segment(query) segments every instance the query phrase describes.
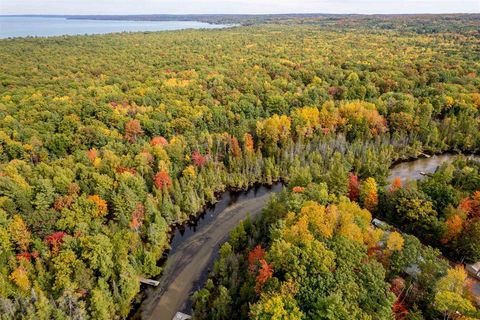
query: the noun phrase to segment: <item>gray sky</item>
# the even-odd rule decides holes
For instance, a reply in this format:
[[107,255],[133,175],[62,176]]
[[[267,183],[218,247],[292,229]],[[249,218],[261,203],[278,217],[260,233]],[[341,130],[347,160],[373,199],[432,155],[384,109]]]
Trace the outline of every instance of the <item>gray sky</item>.
[[376,13],[456,13],[463,12],[476,13],[480,12],[480,0],[347,0],[216,0],[178,0],[174,1],[158,0],[0,0],[0,14],[143,14],[166,13],[181,14],[204,13],[294,13],[363,13],[367,14]]

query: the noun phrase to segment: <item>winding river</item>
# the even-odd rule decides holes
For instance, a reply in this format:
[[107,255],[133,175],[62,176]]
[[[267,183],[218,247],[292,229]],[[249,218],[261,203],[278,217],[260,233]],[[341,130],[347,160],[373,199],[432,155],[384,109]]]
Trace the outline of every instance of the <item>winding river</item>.
[[[159,286],[155,288],[148,287],[144,291],[145,298],[134,318],[162,320],[171,320],[177,311],[191,314],[191,304],[190,297],[191,293],[199,289],[205,281],[212,266],[220,245],[226,241],[230,231],[249,215],[253,218],[258,215],[266,204],[272,193],[279,192],[282,188],[282,183],[277,183],[272,186],[256,186],[244,192],[225,192],[216,204],[208,208],[198,221],[177,229],[172,239],[170,251],[164,267]],[[391,168],[389,182],[398,176],[403,182],[420,179],[423,173],[433,173],[442,163],[454,160],[454,154],[445,154],[426,158],[420,158],[413,161],[399,163]],[[480,293],[480,284],[476,288]]]
[[199,220],[175,231],[171,244],[171,248],[161,277],[159,286],[155,288],[147,288],[144,293],[146,297],[134,318],[162,320],[171,320],[177,311],[182,311],[190,314],[191,307],[190,294],[199,289],[206,280],[209,270],[213,265],[219,247],[226,241],[230,231],[249,215],[253,218],[258,215],[266,204],[272,193],[279,192],[282,188],[282,183],[277,183],[271,186],[256,186],[244,192],[227,192],[222,195],[217,203],[206,210]]

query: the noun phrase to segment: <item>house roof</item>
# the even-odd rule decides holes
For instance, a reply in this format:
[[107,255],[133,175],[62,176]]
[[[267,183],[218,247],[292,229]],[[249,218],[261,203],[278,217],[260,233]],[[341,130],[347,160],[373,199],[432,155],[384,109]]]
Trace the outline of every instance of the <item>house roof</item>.
[[475,271],[480,271],[480,261],[478,262],[477,262],[471,265],[473,269],[477,270]]

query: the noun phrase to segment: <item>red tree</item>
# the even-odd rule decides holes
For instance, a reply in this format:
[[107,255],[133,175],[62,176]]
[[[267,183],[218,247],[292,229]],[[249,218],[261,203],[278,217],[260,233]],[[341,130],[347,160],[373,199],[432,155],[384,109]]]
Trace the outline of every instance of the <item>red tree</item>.
[[335,99],[340,99],[344,91],[344,89],[340,87],[336,87],[332,86],[333,87],[329,87],[327,92],[328,92],[329,96],[330,95]]
[[134,211],[132,215],[132,219],[129,225],[131,226],[129,227],[135,230],[139,230],[138,229],[142,224],[144,219],[145,213],[145,209],[143,205],[144,204],[138,203],[136,206]]
[[45,237],[45,241],[50,245],[53,252],[56,253],[58,252],[59,248],[59,247],[63,242],[63,240],[66,235],[66,233],[62,231],[58,231],[58,232],[53,233]]
[[91,149],[86,152],[86,154],[88,159],[92,162],[96,159],[98,155],[98,151],[95,149]]
[[133,168],[121,167],[121,166],[116,168],[116,171],[121,174],[126,172],[131,174],[134,175],[136,174],[136,170],[137,169]]
[[249,267],[249,271],[253,273],[255,270],[257,266],[257,262],[265,256],[265,250],[260,246],[262,245],[257,245],[253,250],[249,252],[248,257]]
[[154,183],[157,189],[162,190],[165,188],[169,188],[172,184],[172,182],[167,172],[165,171],[161,171],[157,173],[154,178]]
[[241,155],[241,150],[238,141],[236,137],[232,136],[230,139],[230,149],[233,156],[237,158]]
[[152,138],[150,142],[150,145],[153,146],[159,145],[162,146],[168,145],[168,142],[164,137],[160,136],[155,136],[157,137]]
[[480,218],[480,191],[475,191],[472,197],[472,205],[471,216],[476,218]]
[[71,195],[64,195],[66,196],[62,196],[55,199],[54,204],[53,206],[56,211],[61,211],[63,208],[68,207],[73,203],[74,197]]
[[305,188],[300,186],[296,186],[292,188],[292,191],[295,193],[303,193],[305,190]]
[[350,173],[349,176],[349,190],[348,195],[351,201],[355,201],[358,202],[360,193],[360,185],[359,181],[358,176],[352,173]]
[[402,188],[402,182],[400,177],[396,177],[392,182],[390,189],[391,192],[393,192],[401,188]]
[[463,229],[463,220],[460,215],[456,214],[454,215],[449,217],[445,222],[446,229],[445,230],[443,237],[440,241],[444,244],[448,243],[453,239],[460,235]]
[[253,138],[250,133],[246,133],[244,136],[245,144],[245,149],[250,153],[254,151],[254,143]]
[[396,299],[398,300],[393,304],[392,309],[393,312],[396,320],[402,320],[406,318],[406,317],[409,313],[404,303],[405,302],[400,301],[400,299]]
[[468,197],[461,200],[459,207],[462,211],[466,213],[469,218],[480,218],[480,191],[476,191],[472,196],[473,197]]
[[408,314],[409,313],[403,301],[403,294],[405,287],[405,281],[402,277],[397,277],[392,281],[390,291],[394,293],[395,294],[397,298],[395,302],[392,307],[392,312],[394,313],[395,317],[396,320],[401,320],[405,318]]
[[257,293],[261,293],[260,292],[267,280],[271,278],[273,275],[273,268],[263,259],[259,259],[261,267],[259,271],[259,273],[256,278],[256,283],[255,290]]
[[24,252],[17,254],[16,257],[18,261],[24,260],[26,261],[30,261],[31,259],[31,254],[28,252]]
[[390,291],[394,293],[397,297],[401,295],[405,287],[405,281],[404,279],[400,277],[397,277],[392,280]]
[[205,156],[201,155],[199,151],[197,150],[196,149],[193,153],[191,158],[192,158],[194,164],[198,167],[204,166],[206,164],[207,160]]
[[392,307],[392,311],[395,316],[395,319],[400,320],[404,319],[408,315],[408,311],[403,301],[403,292],[405,288],[405,281],[404,279],[400,277],[396,277],[392,282],[392,286],[390,287],[390,291],[394,293],[397,298],[395,302]]
[[471,210],[471,202],[470,198],[465,198],[461,200],[459,205],[459,209],[461,209],[464,213],[468,214]]
[[142,129],[139,121],[137,120],[129,120],[125,125],[125,139],[130,142],[132,143],[136,142],[137,138],[143,134],[143,130]]

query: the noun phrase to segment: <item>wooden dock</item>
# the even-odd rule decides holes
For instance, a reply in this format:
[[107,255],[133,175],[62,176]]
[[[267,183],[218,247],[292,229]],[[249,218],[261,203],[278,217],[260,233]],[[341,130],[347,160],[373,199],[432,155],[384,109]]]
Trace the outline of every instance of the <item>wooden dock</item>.
[[191,319],[191,316],[188,315],[181,312],[177,312],[173,318],[172,320],[186,320]]
[[157,287],[159,285],[159,281],[154,280],[152,279],[148,279],[140,277],[139,280],[141,283]]

